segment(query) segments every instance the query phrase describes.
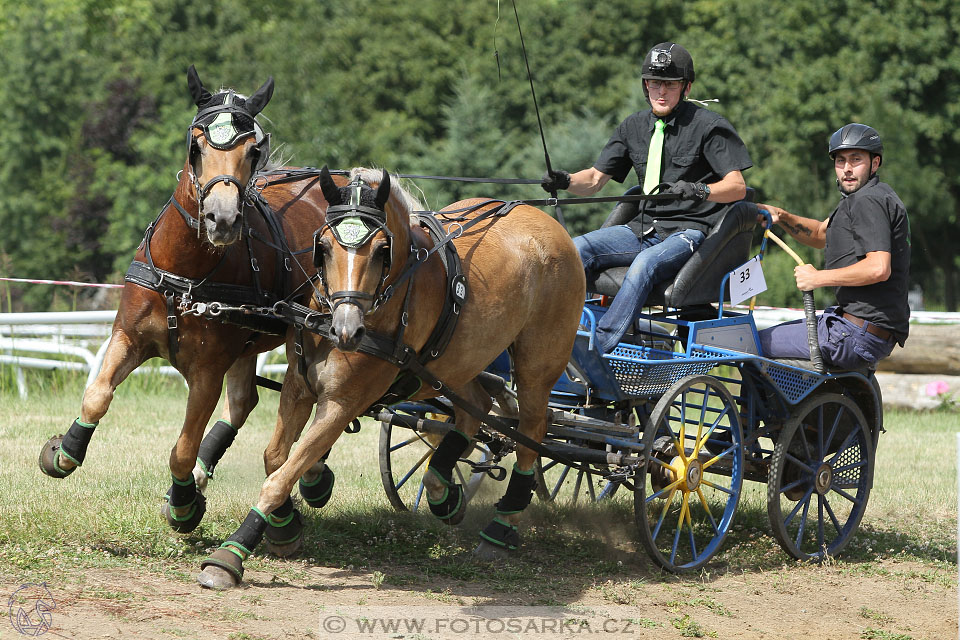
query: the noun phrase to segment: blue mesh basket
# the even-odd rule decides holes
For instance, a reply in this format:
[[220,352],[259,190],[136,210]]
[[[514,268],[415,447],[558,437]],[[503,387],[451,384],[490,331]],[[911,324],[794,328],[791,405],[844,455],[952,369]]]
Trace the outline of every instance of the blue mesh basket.
[[621,390],[626,395],[643,397],[664,394],[675,381],[687,376],[707,373],[719,364],[720,360],[715,353],[697,352],[690,355],[651,348],[620,343],[610,354],[603,356]]

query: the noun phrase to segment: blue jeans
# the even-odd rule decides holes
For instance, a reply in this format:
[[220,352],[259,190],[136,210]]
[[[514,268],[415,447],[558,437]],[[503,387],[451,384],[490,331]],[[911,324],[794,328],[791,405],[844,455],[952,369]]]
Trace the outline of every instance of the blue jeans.
[[621,287],[610,307],[598,323],[597,330],[598,349],[604,353],[612,351],[620,341],[641,310],[653,286],[658,283],[672,279],[692,255],[704,239],[703,231],[687,230],[675,233],[662,240],[654,233],[648,235],[641,241],[627,225],[622,225],[598,229],[573,239],[588,277],[603,270],[614,267],[630,266]]
[[[890,354],[895,343],[893,339],[885,340],[866,331],[866,324],[861,327],[842,317],[837,307],[830,307],[817,317],[818,331],[818,343],[825,363],[835,368],[849,370],[868,368],[875,369],[879,361]],[[793,358],[810,359],[805,320],[799,319],[759,331],[762,356],[770,358]]]

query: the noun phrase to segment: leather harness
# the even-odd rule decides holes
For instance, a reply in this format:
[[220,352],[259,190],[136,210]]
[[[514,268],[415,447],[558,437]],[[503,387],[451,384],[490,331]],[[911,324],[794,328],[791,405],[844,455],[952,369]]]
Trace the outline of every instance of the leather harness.
[[[248,189],[244,199],[243,236],[246,242],[253,282],[252,286],[223,283],[212,279],[223,264],[234,245],[229,246],[213,269],[201,279],[188,278],[159,268],[154,263],[150,245],[157,224],[171,204],[177,210],[190,228],[199,230],[200,221],[190,215],[173,195],[162,209],[157,219],[147,227],[143,243],[146,262],[133,260],[125,276],[125,281],[160,293],[166,300],[169,361],[176,368],[176,356],[179,349],[178,328],[178,314],[186,311],[193,302],[217,302],[236,307],[272,305],[284,297],[289,287],[283,273],[292,271],[291,259],[295,255],[287,246],[282,228],[274,213],[257,189]],[[262,333],[285,335],[287,327],[285,323],[277,319],[247,313],[237,308],[222,313],[222,320]],[[254,255],[252,242],[254,238],[274,249],[277,260],[274,286],[265,289],[261,281],[259,264]],[[251,205],[261,216],[269,230],[270,238],[265,238],[246,223],[246,210]],[[257,339],[255,334],[247,342]]]

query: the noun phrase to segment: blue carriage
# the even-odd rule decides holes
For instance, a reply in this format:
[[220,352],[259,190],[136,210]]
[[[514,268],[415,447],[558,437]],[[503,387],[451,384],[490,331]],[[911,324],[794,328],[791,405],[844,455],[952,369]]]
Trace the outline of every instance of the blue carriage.
[[[608,270],[587,285],[597,296],[586,301],[569,366],[552,391],[550,424],[537,469],[538,497],[601,500],[621,491],[632,491],[639,541],[653,560],[669,572],[702,568],[718,550],[731,527],[745,480],[765,484],[767,509],[774,536],[790,557],[818,562],[840,553],[855,533],[864,514],[872,484],[877,437],[882,430],[881,394],[872,371],[818,371],[811,360],[773,360],[762,355],[753,313],[725,308],[727,274],[749,260],[756,222],[756,209],[734,206],[709,235],[673,281],[656,289],[647,304],[662,311],[642,313],[624,340],[608,355],[595,349],[597,321],[606,311],[603,296],[615,296],[626,268]],[[440,438],[450,427],[452,408],[442,400],[428,404],[401,403],[379,414],[382,425],[380,449],[381,474],[388,497],[397,509],[418,509],[424,493],[415,480]],[[457,469],[468,500],[484,476],[505,477],[498,462],[517,445],[508,438],[484,427]],[[505,352],[483,375],[499,419],[515,423],[515,406],[510,393],[510,358]],[[630,203],[620,203],[604,225],[635,215]]]

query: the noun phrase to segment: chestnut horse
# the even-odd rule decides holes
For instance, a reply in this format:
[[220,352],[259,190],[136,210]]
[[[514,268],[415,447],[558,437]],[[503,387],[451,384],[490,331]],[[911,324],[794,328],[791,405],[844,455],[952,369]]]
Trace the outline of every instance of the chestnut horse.
[[[278,423],[265,453],[268,476],[256,504],[238,530],[204,562],[198,580],[203,586],[220,589],[236,586],[242,578],[244,560],[264,536],[276,538],[296,516],[289,495],[295,482],[333,444],[351,421],[380,400],[398,378],[398,365],[362,348],[377,336],[389,338],[392,346],[405,346],[457,395],[487,414],[492,400],[477,379],[486,366],[509,347],[514,355],[520,433],[540,443],[545,434],[549,393],[569,361],[585,294],[585,278],[577,251],[563,227],[539,209],[522,204],[492,216],[498,201],[475,199],[452,204],[443,211],[471,209],[446,226],[462,262],[465,282],[450,281],[438,253],[428,253],[434,243],[418,224],[409,195],[390,183],[389,175],[355,168],[356,181],[341,190],[323,169],[320,182],[329,205],[326,225],[317,232],[314,261],[318,264],[326,300],[333,313],[329,335],[306,335],[302,347],[307,376],[299,375],[294,345],[288,342],[289,363],[281,394]],[[463,489],[452,481],[453,466],[481,425],[478,419],[456,405],[455,426],[440,443],[423,478],[433,513],[453,525],[464,517]],[[519,445],[516,464],[494,520],[483,530],[481,547],[515,549],[519,543],[517,523],[534,490],[533,467],[538,453]],[[450,288],[460,294],[459,318],[445,351],[424,349],[438,324]],[[433,398],[439,393],[426,383],[411,399]],[[315,417],[294,451],[290,450],[317,404]],[[300,534],[295,524],[288,532]]]
[[[189,391],[183,426],[169,459],[173,483],[163,510],[171,527],[180,532],[191,532],[199,523],[206,507],[202,491],[209,474],[257,403],[255,379],[256,355],[281,345],[287,327],[246,322],[242,312],[216,317],[200,313],[204,300],[265,305],[297,290],[315,271],[309,255],[295,249],[311,247],[313,231],[323,223],[326,204],[315,171],[255,173],[265,165],[270,143],[254,119],[274,92],[272,77],[249,98],[227,89],[214,95],[204,88],[193,66],[188,70],[188,86],[199,111],[187,132],[187,156],[174,194],[145,235],[127,277],[100,373],[84,393],[80,414],[65,436],[52,437],[40,453],[40,468],[50,476],[63,479],[83,463],[89,440],[123,380],[147,359],[158,356],[168,359],[185,378]],[[332,473],[319,462],[304,479],[308,502],[321,507],[332,488]],[[228,388],[222,415],[201,445],[204,429],[219,400],[225,376]]]

